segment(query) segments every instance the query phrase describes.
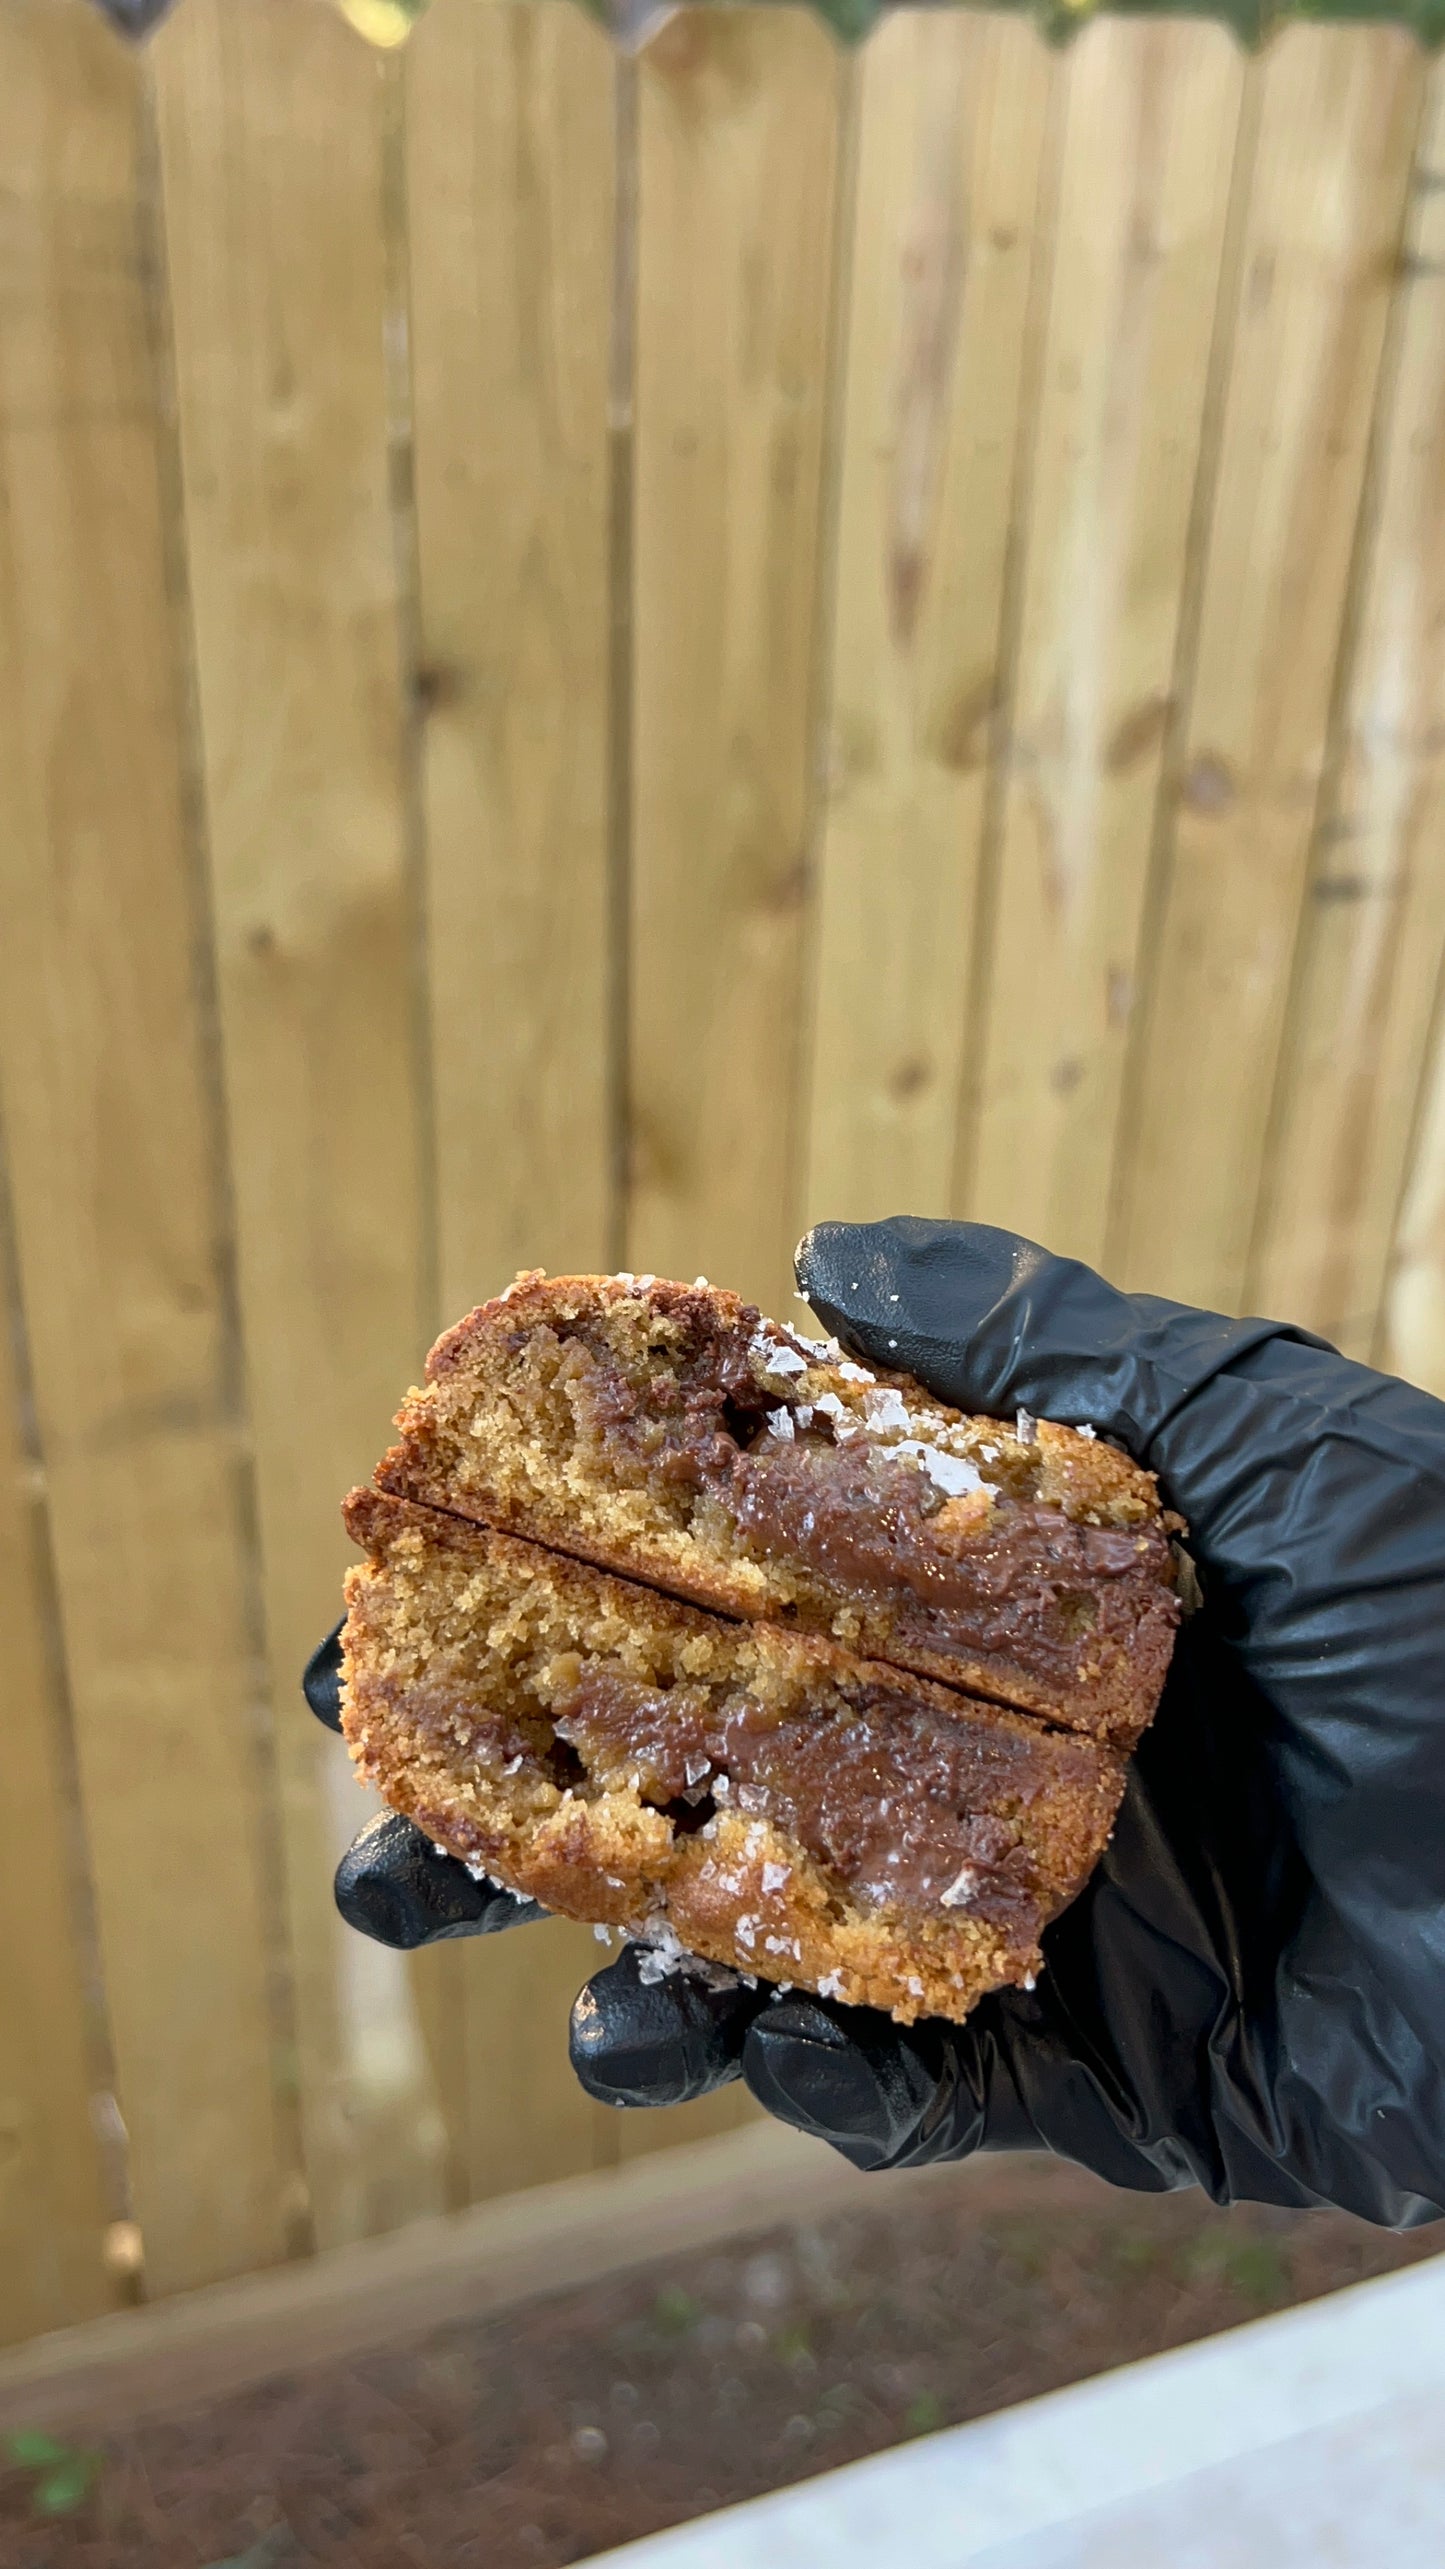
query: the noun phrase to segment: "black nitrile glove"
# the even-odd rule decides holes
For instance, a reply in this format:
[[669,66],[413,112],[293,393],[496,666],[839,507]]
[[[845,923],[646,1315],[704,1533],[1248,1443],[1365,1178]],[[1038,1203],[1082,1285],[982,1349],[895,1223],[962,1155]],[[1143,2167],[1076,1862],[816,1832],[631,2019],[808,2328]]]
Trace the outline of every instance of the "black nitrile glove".
[[[936,2021],[913,2028],[797,1995],[710,1994],[679,1978],[644,1988],[630,1954],[588,1984],[574,2011],[573,2058],[588,2089],[619,2102],[675,2101],[741,2073],[766,2107],[869,2168],[921,2164],[989,2146],[1046,2146],[1121,2185],[1158,2191],[1198,2182],[1216,2199],[1335,2205],[1398,2227],[1435,2216],[1445,2197],[1445,1406],[1283,1325],[1233,1321],[1112,1288],[1091,1271],[988,1228],[904,1220],[866,1226],[822,1225],[801,1246],[799,1281],[825,1324],[868,1360],[905,1369],[960,1408],[1094,1425],[1159,1474],[1165,1499],[1187,1518],[1204,1604],[1182,1627],[1162,1705],[1136,1756],[1114,1839],[1088,1887],[1043,1939],[1048,1968],[1035,1991],[997,1993],[959,2029]],[[449,1859],[380,1849],[384,1821],[343,1864],[345,1914],[398,1943],[489,1927],[494,1906]]]

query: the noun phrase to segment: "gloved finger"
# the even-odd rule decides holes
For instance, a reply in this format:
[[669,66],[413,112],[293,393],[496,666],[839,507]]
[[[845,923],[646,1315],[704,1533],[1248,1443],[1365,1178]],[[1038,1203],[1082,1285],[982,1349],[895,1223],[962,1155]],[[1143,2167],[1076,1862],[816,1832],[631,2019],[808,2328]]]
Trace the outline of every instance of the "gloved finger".
[[971,2098],[972,2114],[955,2115],[960,2085],[955,2051],[941,2025],[902,2029],[877,2011],[836,2008],[809,1997],[789,1994],[752,2024],[743,2050],[743,2074],[752,2093],[768,2112],[799,2130],[827,2141],[859,2168],[871,2170],[921,2164],[935,2157],[965,2154],[982,2131],[982,2100]]
[[341,1637],[344,1626],[344,1618],[317,1648],[306,1665],[302,1680],[303,1694],[310,1709],[325,1726],[339,1734],[341,1730],[341,1674],[342,1662]]
[[[783,1999],[755,2022],[747,2037],[742,2070],[753,2095],[777,2118],[833,2147],[861,2169],[870,2172],[955,2161],[978,2151],[1052,2150],[1121,2187],[1152,2192],[1193,2180],[1196,2171],[1171,2164],[1167,2172],[1132,2144],[1109,2100],[1051,2023],[1037,2022],[1031,2000],[1001,1991],[960,2027],[934,2022],[903,2029],[874,2011],[849,2010],[802,1997]],[[1028,2074],[1026,2093],[1017,2077],[1021,2060]]]
[[1140,1457],[1202,1385],[1264,1343],[1284,1337],[1302,1354],[1324,1352],[1332,1368],[1345,1361],[1308,1334],[1260,1320],[1240,1321],[1145,1295],[1127,1295],[1078,1261],[1058,1257],[1020,1236],[986,1226],[899,1218],[871,1224],[821,1224],[804,1237],[796,1254],[800,1289],[832,1330],[875,1362],[911,1372],[952,1405],[1007,1416],[1020,1406],[1070,1424],[1091,1424],[1120,1438]]
[[346,1923],[387,1946],[408,1950],[445,1940],[489,1934],[545,1917],[543,1908],[487,1881],[476,1879],[460,1861],[440,1851],[410,1819],[387,1811],[368,1824],[343,1857],[335,1878],[335,1902]]
[[743,2052],[743,2074],[755,2098],[775,2117],[837,2149],[857,2167],[870,2171],[928,2164],[969,2155],[976,2149],[1039,2148],[1039,2138],[1022,2107],[982,2011],[960,2028],[934,2020],[903,2028],[878,2011],[842,2007],[799,1994],[784,1996],[754,2019]]
[[588,1982],[573,2005],[569,2057],[585,2091],[603,2103],[621,2107],[655,2107],[692,2101],[736,2080],[740,2076],[744,2041],[751,2021],[769,2002],[769,1994],[728,1977],[715,1986],[703,1978],[679,1971],[664,1978],[645,1977],[646,1949],[629,1945],[617,1960]]

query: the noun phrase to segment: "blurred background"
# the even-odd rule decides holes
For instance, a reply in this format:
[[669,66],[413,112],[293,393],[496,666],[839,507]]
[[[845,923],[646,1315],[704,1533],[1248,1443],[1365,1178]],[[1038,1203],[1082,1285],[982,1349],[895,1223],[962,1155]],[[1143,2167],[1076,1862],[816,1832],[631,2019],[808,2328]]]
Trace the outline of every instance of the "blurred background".
[[1445,1071],[1437,1006],[1445,928],[1445,84],[1401,29],[1298,24],[1251,54],[1217,23],[1102,19],[1059,48],[1018,15],[901,7],[858,49],[804,8],[684,7],[627,54],[572,1],[182,0],[141,45],[88,0],[0,0],[0,1179],[8,1324],[0,1344],[0,1580],[8,1841],[0,1882],[0,2335],[11,2340],[729,2127],[734,2098],[660,2118],[606,2116],[569,2079],[564,2012],[596,1949],[570,1927],[405,1960],[342,1933],[329,1877],[366,1804],[299,1700],[298,1670],[339,1611],[341,1493],[370,1470],[436,1329],[530,1264],[704,1273],[788,1313],[793,1239],[813,1217],[952,1212],[1013,1225],[1142,1289],[1305,1321],[1353,1352],[1445,1391]]

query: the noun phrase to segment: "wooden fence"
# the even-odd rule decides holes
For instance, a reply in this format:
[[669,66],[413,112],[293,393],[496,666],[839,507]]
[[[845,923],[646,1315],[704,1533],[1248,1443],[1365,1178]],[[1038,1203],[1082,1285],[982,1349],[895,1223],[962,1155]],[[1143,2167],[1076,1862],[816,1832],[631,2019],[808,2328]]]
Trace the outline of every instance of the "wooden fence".
[[298,1700],[297,1670],[338,1607],[340,1493],[369,1467],[434,1328],[529,1263],[705,1271],[786,1309],[792,1238],[813,1215],[954,1209],[1017,1225],[1140,1286],[1290,1314],[1445,1390],[1445,1064],[1435,1026],[1445,919],[1445,87],[1402,34],[1299,28],[1250,61],[1217,26],[1101,21],[1060,54],[1011,17],[905,10],[853,57],[801,10],[684,11],[631,63],[567,0],[435,0],[403,52],[375,55],[326,0],[185,0],[146,49],[127,48],[86,0],[0,0],[0,1095],[9,1311],[0,1399],[6,1842],[0,1881],[0,2325],[11,2337],[664,2142],[738,2111],[609,2118],[571,2085],[564,2008],[596,1948],[565,1926],[406,1961],[340,1932],[331,1866],[365,1806]]

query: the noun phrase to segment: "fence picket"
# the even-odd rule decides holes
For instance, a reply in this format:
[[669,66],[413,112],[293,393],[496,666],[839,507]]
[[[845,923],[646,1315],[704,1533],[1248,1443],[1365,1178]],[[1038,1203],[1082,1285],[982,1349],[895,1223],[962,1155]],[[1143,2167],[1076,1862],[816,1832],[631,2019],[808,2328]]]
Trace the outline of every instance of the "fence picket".
[[948,1210],[970,1024],[974,918],[989,755],[999,691],[1002,610],[1044,150],[1056,60],[1028,22],[963,12],[900,11],[868,45],[861,68],[857,185],[851,243],[825,814],[820,856],[805,1212],[807,1220]]
[[1018,667],[1002,726],[1002,807],[992,947],[987,959],[977,1129],[963,1136],[963,1199],[969,1211],[1097,1263],[1102,1254],[1159,777],[1171,708],[1172,670],[1244,70],[1238,45],[1220,28],[1118,19],[1089,28],[1067,60],[1055,255],[1029,494]]
[[429,1336],[426,1171],[421,1161],[403,724],[401,611],[388,487],[383,92],[371,51],[323,0],[187,0],[155,41],[188,545],[244,1330],[254,1430],[267,1627],[283,1771],[308,2176],[317,2238],[330,2245],[441,2205],[446,2196],[442,2102],[420,2036],[412,1971],[397,1955],[357,1956],[329,1899],[334,1854],[366,1813],[338,1748],[306,1717],[298,1671],[339,1610],[341,1575],[351,1555],[337,1513],[345,1486],[368,1475]]
[[[407,134],[430,1020],[435,1083],[441,1309],[450,1320],[533,1264],[557,1271],[606,1267],[616,1219],[608,764],[609,500],[608,384],[614,219],[614,78],[609,40],[567,0],[520,0],[481,10],[467,0],[435,0],[407,50]],[[587,1930],[556,1923],[462,1952],[469,2073],[468,2183],[476,2195],[559,2177],[614,2155],[616,2118],[585,2099],[566,2062],[570,1998],[602,1956]]]
[[1127,1282],[1233,1311],[1242,1297],[1305,875],[1324,757],[1358,505],[1425,73],[1424,58],[1404,35],[1298,26],[1284,33],[1252,75],[1262,83],[1260,125],[1203,582],[1192,702],[1183,710],[1180,759],[1167,781],[1157,923],[1142,967],[1149,976],[1131,1067],[1132,1110],[1108,1255]]
[[287,2172],[278,2132],[264,1848],[272,1816],[261,1764],[243,1496],[244,1439],[218,1234],[222,1182],[199,948],[204,919],[186,797],[190,759],[179,657],[162,392],[156,377],[141,60],[82,0],[10,0],[0,16],[0,158],[6,173],[7,323],[0,335],[0,898],[0,1058],[21,1294],[29,1335],[106,1988],[149,2288],[164,2291],[264,2265],[283,2251]]
[[798,1087],[812,759],[813,651],[842,58],[821,25],[803,10],[683,9],[650,45],[641,62],[635,479],[631,1094],[633,1168],[627,1263],[635,1269],[716,1279],[786,1309],[797,1220]]

